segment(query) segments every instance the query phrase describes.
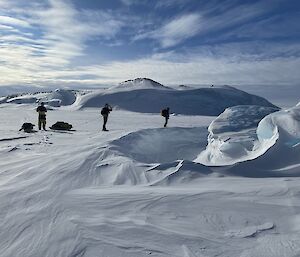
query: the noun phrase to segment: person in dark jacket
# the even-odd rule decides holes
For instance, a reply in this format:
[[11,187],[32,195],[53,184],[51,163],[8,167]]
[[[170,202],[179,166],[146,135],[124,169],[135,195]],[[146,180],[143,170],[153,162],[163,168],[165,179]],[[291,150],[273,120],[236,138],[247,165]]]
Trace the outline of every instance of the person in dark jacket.
[[167,125],[170,114],[170,109],[168,106],[167,108],[162,110],[161,113],[161,115],[165,118],[165,122],[164,127],[168,126]]
[[103,126],[102,131],[109,131],[106,129],[106,125],[108,120],[108,116],[111,111],[112,111],[112,107],[108,104],[104,104],[106,105],[102,108],[101,113],[102,117],[103,115]]
[[44,131],[45,129],[46,131],[46,114],[47,110],[46,107],[45,107],[43,102],[41,102],[41,105],[37,107],[36,111],[38,112],[38,126],[40,131],[41,129],[42,127]]

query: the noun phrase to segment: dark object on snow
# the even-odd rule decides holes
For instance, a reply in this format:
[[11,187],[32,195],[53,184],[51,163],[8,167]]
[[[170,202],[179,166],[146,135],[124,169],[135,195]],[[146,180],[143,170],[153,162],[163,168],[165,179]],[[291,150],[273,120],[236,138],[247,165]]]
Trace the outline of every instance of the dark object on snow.
[[59,121],[57,122],[50,127],[50,129],[57,130],[67,130],[67,131],[72,129],[73,126],[70,124],[65,122]]
[[108,104],[104,104],[106,105],[102,108],[101,113],[102,117],[103,115],[103,127],[102,131],[109,131],[106,129],[106,125],[108,118],[109,113],[112,111],[112,107]]
[[18,130],[20,131],[25,130],[23,131],[29,133],[34,132],[33,129],[33,128],[35,125],[31,123],[23,123],[22,127],[20,127],[22,128]]
[[164,127],[166,127],[168,122],[169,116],[169,109],[170,111],[169,107],[166,108],[161,110],[161,116],[165,117],[165,122]]

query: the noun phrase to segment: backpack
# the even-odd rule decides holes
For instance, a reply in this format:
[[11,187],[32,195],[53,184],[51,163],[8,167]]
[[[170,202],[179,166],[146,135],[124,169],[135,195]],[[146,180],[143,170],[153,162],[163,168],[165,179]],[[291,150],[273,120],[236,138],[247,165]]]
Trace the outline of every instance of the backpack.
[[50,129],[59,130],[70,130],[72,129],[72,125],[66,122],[59,121],[57,122],[50,127]]
[[101,111],[101,115],[108,115],[110,113],[111,109],[108,107],[103,107]]
[[23,123],[23,124],[20,130],[24,129],[24,131],[28,130],[32,130],[35,125],[31,123]]
[[167,117],[167,111],[168,113],[167,109],[163,109],[162,111],[161,109],[161,116],[166,117]]

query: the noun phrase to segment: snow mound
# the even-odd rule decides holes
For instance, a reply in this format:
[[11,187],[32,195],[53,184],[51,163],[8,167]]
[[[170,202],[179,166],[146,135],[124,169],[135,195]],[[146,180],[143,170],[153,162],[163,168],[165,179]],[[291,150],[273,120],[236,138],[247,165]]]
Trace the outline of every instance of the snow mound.
[[131,159],[144,163],[166,163],[178,160],[191,160],[195,159],[197,155],[206,145],[206,140],[207,130],[204,128],[179,128],[157,129],[146,129],[131,133],[116,140],[111,143],[112,148]]
[[172,89],[161,84],[160,83],[148,78],[135,78],[137,79],[129,80],[125,81],[120,83],[116,86],[110,88],[109,90],[124,90],[143,89]]
[[78,100],[74,106],[74,108],[102,107],[105,103],[109,103],[113,106],[130,111],[146,113],[158,113],[162,107],[169,106],[171,111],[179,114],[192,115],[197,115],[216,116],[223,112],[226,108],[237,105],[254,105],[270,107],[275,107],[275,106],[263,98],[259,97],[231,87],[225,86],[221,87],[204,88],[189,90],[168,90],[146,89],[139,89],[127,91],[109,91],[94,92],[83,96]]
[[265,116],[278,110],[277,108],[248,105],[236,106],[228,108],[211,123],[208,129],[209,133],[208,140],[208,144],[206,150],[201,153],[195,161],[199,162],[203,164],[212,166],[229,165],[239,162],[255,158],[260,154],[259,148],[257,149],[258,141],[256,133],[256,130],[259,123]]
[[[254,177],[269,177],[292,176],[300,176],[300,105],[290,109],[272,113],[268,115],[260,121],[256,130],[256,138],[252,150],[247,149],[245,145],[238,144],[239,140],[243,141],[237,131],[236,140],[231,146],[230,144],[225,147],[221,144],[215,144],[213,148],[211,143],[204,152],[199,155],[196,161],[211,166],[221,166],[218,172],[226,174]],[[234,161],[233,156],[243,155],[239,159],[239,164]],[[229,166],[234,163],[236,165]]]
[[57,89],[56,90],[52,92],[43,99],[40,100],[43,101],[49,105],[52,106],[56,107],[63,106],[72,105],[76,100],[76,93],[73,91],[71,90]]

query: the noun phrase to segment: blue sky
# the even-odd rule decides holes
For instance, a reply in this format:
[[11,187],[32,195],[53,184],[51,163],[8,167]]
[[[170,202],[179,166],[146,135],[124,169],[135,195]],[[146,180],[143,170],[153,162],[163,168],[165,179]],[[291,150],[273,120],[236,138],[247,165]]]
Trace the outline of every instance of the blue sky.
[[121,0],[24,0],[0,0],[0,86],[9,85],[70,85],[74,84],[91,85],[112,84],[138,77],[149,77],[164,84],[262,84],[271,84],[282,85],[299,83],[300,51],[300,0],[262,0],[258,1],[238,0]]

